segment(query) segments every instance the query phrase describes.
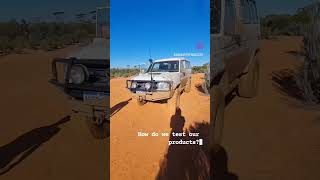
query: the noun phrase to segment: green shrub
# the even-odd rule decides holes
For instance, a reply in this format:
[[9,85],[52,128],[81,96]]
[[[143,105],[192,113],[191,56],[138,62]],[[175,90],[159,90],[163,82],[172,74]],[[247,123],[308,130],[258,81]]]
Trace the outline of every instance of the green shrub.
[[305,64],[304,64],[302,80],[301,79],[302,88],[304,91],[304,95],[306,100],[312,103],[320,103],[320,18],[318,17],[314,17],[310,22],[309,24],[305,26],[303,33],[304,37],[304,48],[306,56]]
[[268,39],[272,36],[284,35],[291,36],[302,35],[302,27],[309,23],[311,21],[311,17],[307,13],[303,11],[300,11],[293,15],[269,15],[264,17],[260,19],[261,27],[261,34],[262,38]]
[[120,77],[128,77],[133,76],[139,74],[140,70],[138,69],[118,68],[111,68],[110,71],[111,78]]
[[87,43],[94,37],[95,33],[95,23],[91,22],[71,22],[65,23],[47,22],[27,23],[24,19],[20,22],[14,20],[6,22],[0,22],[0,51],[9,53],[14,51],[19,52],[25,48],[34,49],[38,49],[38,48],[46,50],[50,49],[54,50],[55,49],[62,48],[66,45],[69,45],[75,43],[83,42]]
[[201,66],[193,66],[192,68],[192,72],[193,74],[198,73],[206,73],[208,70],[208,64],[205,64]]

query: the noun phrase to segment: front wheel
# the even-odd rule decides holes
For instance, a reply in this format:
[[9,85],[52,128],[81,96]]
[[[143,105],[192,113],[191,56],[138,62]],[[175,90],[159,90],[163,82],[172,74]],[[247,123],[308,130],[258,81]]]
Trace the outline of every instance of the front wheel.
[[212,106],[210,128],[210,147],[211,151],[216,152],[219,150],[222,141],[224,122],[225,100],[225,97],[223,92],[218,88],[213,88],[212,92],[212,103],[211,101]]
[[97,139],[102,139],[106,138],[110,136],[110,125],[109,121],[105,120],[103,123],[99,124],[96,123],[93,119],[94,118],[87,118],[86,122],[87,124],[87,126],[92,136]]
[[180,100],[181,92],[180,88],[177,88],[174,92],[172,97],[171,98],[167,100],[167,106],[169,114],[170,115],[171,115],[175,114],[176,110],[180,108]]
[[189,93],[191,90],[191,79],[189,79],[185,87],[184,92]]
[[260,71],[259,70],[259,65],[258,54],[254,57],[253,62],[253,64],[251,64],[248,70],[248,73],[245,75],[241,77],[240,82],[238,88],[238,94],[240,97],[251,98],[255,97],[256,96],[258,92],[259,76]]
[[142,100],[137,98],[136,101],[136,103],[140,106],[144,106],[142,105],[146,104],[147,101],[146,100]]

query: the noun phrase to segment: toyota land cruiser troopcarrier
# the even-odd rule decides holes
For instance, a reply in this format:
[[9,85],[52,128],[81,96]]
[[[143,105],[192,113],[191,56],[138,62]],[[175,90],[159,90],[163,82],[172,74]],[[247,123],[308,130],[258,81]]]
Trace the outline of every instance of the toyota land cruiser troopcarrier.
[[148,101],[167,101],[174,96],[175,92],[179,93],[183,91],[185,92],[189,92],[191,88],[191,65],[189,61],[183,58],[169,58],[167,59],[163,59],[157,60],[151,63],[147,71],[138,75],[127,81],[126,87],[129,89],[139,105],[143,105]]
[[[110,8],[105,7],[101,8],[97,8],[97,36],[92,43],[66,58],[58,58],[53,60],[52,65],[52,69],[53,77],[50,82],[66,93],[70,97],[70,101],[72,105],[73,117],[81,119],[85,119],[92,135],[96,138],[104,138],[109,136],[109,92],[110,94],[109,85],[109,69],[110,65],[109,38],[109,34],[108,17],[104,17],[103,15],[107,14]],[[100,16],[103,12],[102,18],[101,20]]]
[[255,0],[211,0],[210,4],[211,14],[210,20],[211,36],[211,50],[210,73],[210,78],[206,78],[211,82],[207,83],[211,97],[211,135],[210,148],[215,151],[219,149],[222,138],[223,123],[224,119],[225,97],[236,89],[238,96],[248,98],[255,97],[258,91],[259,73],[259,55],[260,25]]

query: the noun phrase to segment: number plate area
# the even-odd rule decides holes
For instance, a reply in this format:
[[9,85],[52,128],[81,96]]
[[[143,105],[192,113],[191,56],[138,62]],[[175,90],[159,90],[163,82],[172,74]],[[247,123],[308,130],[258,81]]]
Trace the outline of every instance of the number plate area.
[[136,91],[136,94],[145,94],[147,92],[141,91]]
[[100,92],[83,92],[83,100],[85,101],[89,101],[102,100],[106,99],[107,95],[106,93]]

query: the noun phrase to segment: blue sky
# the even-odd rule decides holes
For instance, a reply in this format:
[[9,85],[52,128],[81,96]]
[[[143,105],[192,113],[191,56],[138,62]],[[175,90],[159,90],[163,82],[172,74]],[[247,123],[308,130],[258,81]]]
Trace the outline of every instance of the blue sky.
[[72,16],[77,13],[86,13],[93,10],[98,6],[106,6],[106,0],[1,0],[0,12],[0,20],[21,19],[23,18],[28,19],[33,19],[37,17],[42,19],[46,19],[51,16],[53,12],[60,11],[65,11],[67,17]]
[[[148,62],[150,49],[152,59],[173,57],[174,53],[204,53],[203,57],[187,57],[193,65],[201,65],[209,61],[210,57],[209,38],[209,0],[163,0],[159,1],[151,0],[113,0],[111,3],[111,10],[110,14],[111,18],[111,37],[110,41],[111,47],[111,67],[125,67],[128,65],[133,66]],[[196,48],[200,44],[204,48]]]
[[[94,9],[97,6],[103,6],[106,4],[106,0],[2,0],[0,8],[0,20],[6,20],[14,18],[18,19],[25,18],[34,17],[38,16],[43,17],[50,15],[53,11],[61,11],[61,10],[72,13],[77,12],[85,12],[88,10]],[[319,2],[319,0],[256,0],[261,14],[262,15],[277,13],[294,13],[296,10],[298,8],[314,2]],[[126,2],[123,0],[112,0],[115,5],[120,4],[119,2]],[[145,0],[131,0],[141,4]],[[195,2],[195,0],[184,0],[185,2]],[[172,0],[173,1],[182,2],[183,0]],[[160,0],[149,0],[153,2]],[[199,0],[199,2],[203,3],[203,0]]]
[[[209,0],[111,0],[111,66],[116,67],[124,67],[128,65],[132,66],[147,62],[150,50],[153,59],[172,57],[174,53],[204,53],[204,57],[194,57],[190,58],[193,65],[200,65],[209,61]],[[0,9],[0,20],[19,19],[25,18],[29,20],[38,17],[45,19],[52,15],[54,11],[62,11],[66,12],[66,16],[73,16],[77,13],[86,13],[93,10],[98,6],[106,6],[106,0],[28,0],[24,1],[20,0],[3,0]],[[256,0],[257,2],[260,15],[274,14],[293,13],[299,8],[315,2],[319,2],[319,0]],[[196,49],[197,44],[203,45],[203,49]]]

